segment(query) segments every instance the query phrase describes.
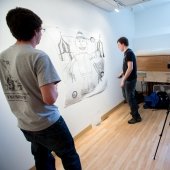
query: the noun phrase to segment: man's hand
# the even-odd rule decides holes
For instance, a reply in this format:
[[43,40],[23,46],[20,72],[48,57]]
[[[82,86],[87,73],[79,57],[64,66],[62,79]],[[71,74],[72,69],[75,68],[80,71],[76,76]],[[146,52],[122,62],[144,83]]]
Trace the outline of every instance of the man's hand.
[[123,73],[119,73],[121,74],[116,78],[120,78],[119,79],[123,77]]
[[120,86],[123,87],[124,87],[125,80],[122,78]]
[[119,75],[118,77],[119,79],[122,78],[122,75]]

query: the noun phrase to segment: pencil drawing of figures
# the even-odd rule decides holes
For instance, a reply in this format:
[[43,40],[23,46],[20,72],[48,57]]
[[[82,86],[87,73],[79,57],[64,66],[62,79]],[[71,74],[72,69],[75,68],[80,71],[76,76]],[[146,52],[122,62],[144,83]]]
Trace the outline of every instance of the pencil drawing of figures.
[[93,60],[93,65],[98,75],[98,83],[101,83],[99,82],[103,80],[102,79],[104,76],[104,56],[103,45],[100,39],[99,40],[97,43],[97,48],[95,52],[95,54]]
[[75,61],[73,66],[73,70],[75,74],[76,74],[78,79],[81,83],[81,95],[83,96],[93,91],[97,84],[97,82],[95,82],[95,79],[97,75],[93,77],[94,73],[95,75],[96,73],[92,64],[91,60],[92,56],[88,53],[87,48],[87,40],[84,36],[82,32],[77,32],[76,39],[75,37],[75,42],[76,52],[74,56]]
[[[62,78],[66,87],[65,92],[66,93],[65,100],[65,107],[71,105],[94,95],[100,93],[105,90],[107,83],[105,72],[105,58],[103,44],[102,40],[100,35],[94,36],[89,36],[89,34],[82,31],[72,31],[68,30],[62,31],[63,30],[54,29],[51,31],[47,29],[48,34],[53,40],[55,45],[55,49],[57,49],[57,53],[56,62],[60,64],[61,68]],[[55,67],[55,62],[54,65]]]
[[73,83],[75,80],[75,75],[73,73],[71,65],[73,58],[73,57],[70,50],[70,45],[65,41],[64,40],[62,36],[61,35],[60,41],[58,45],[60,59],[64,64],[63,63],[63,68],[67,75],[68,76],[69,76]]

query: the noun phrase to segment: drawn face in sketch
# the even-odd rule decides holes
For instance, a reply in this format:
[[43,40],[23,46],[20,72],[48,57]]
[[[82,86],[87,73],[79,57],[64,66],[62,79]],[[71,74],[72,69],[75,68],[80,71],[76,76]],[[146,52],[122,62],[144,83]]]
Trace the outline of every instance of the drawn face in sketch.
[[87,41],[82,32],[77,32],[75,43],[77,47],[81,50],[85,50],[87,46]]

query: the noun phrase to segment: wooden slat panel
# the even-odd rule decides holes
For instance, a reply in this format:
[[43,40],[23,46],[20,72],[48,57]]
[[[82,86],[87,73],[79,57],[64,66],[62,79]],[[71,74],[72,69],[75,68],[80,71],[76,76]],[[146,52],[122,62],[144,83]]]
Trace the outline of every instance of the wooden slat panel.
[[169,72],[170,70],[170,69],[167,68],[167,64],[170,63],[170,55],[159,55],[155,56],[137,56],[137,61],[138,71],[154,71]]

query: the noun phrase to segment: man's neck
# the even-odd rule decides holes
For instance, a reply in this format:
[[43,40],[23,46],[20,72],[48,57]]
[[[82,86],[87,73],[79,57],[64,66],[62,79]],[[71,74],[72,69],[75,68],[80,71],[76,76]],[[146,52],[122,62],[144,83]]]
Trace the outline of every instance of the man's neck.
[[34,42],[35,41],[29,40],[31,41],[18,40],[17,40],[16,44],[21,45],[31,45],[34,49],[36,45]]
[[124,52],[129,48],[126,46],[125,45],[124,49],[123,53]]

